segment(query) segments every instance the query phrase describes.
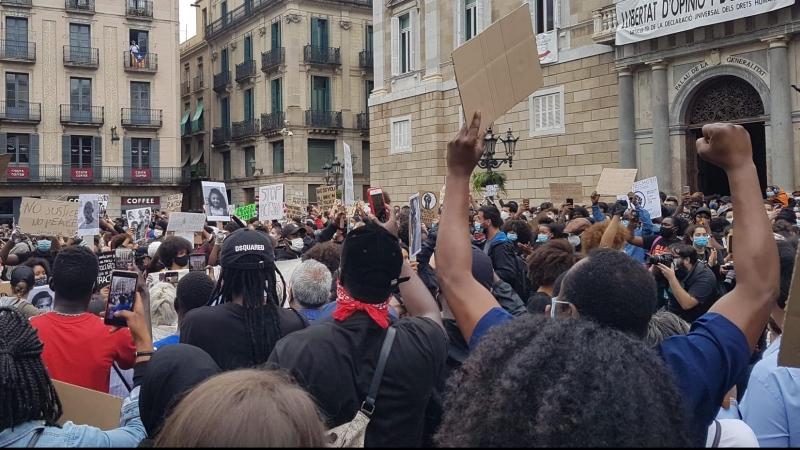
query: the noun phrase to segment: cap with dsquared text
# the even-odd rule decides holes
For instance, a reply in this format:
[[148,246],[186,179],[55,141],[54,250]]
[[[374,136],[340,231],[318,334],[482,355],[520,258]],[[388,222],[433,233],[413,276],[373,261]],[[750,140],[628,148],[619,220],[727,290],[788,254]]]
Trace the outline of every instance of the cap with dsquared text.
[[[220,266],[225,269],[236,269],[251,270],[264,269],[269,265],[274,263],[274,251],[273,246],[269,238],[262,232],[244,228],[234,232],[224,240],[221,250],[220,262]],[[258,262],[244,262],[243,258],[250,255],[258,256]]]

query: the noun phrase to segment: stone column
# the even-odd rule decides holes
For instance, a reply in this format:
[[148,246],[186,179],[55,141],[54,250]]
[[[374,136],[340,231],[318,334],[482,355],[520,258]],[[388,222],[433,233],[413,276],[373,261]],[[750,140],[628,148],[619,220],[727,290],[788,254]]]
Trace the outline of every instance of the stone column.
[[635,137],[635,114],[634,91],[633,77],[632,70],[628,68],[623,68],[618,73],[618,92],[619,130],[619,168],[637,168],[637,159]]
[[659,185],[664,190],[670,190],[672,185],[671,154],[669,138],[669,117],[668,94],[667,62],[660,60],[647,63],[651,66],[652,75],[651,86],[652,105],[653,153],[653,172],[658,178]]
[[384,95],[388,92],[384,83],[384,74],[387,61],[391,61],[391,55],[389,52],[389,58],[384,57],[387,53],[384,45],[385,39],[384,9],[385,7],[384,2],[377,1],[373,3],[373,63],[374,85],[372,96]]
[[789,192],[795,189],[794,176],[793,136],[791,110],[791,97],[794,93],[790,89],[791,82],[789,71],[788,49],[787,45],[788,37],[784,35],[765,39],[769,44],[770,96],[771,162],[771,178],[767,183],[776,185]]

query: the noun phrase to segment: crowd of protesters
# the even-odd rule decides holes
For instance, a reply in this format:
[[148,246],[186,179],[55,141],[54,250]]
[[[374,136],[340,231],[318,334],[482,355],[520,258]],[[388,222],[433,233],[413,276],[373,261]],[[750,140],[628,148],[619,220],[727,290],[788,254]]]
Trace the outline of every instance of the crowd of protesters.
[[[628,200],[606,203],[594,192],[586,205],[519,202],[485,198],[480,203],[470,195],[470,177],[483,151],[479,112],[447,146],[446,201],[439,220],[423,224],[421,251],[409,256],[410,209],[385,195],[388,220],[382,223],[363,205],[350,215],[342,208],[321,211],[309,206],[306,216],[282,222],[243,221],[234,216],[223,225],[208,222],[193,244],[182,236],[167,236],[169,214],[153,214],[147,240],[136,242],[123,219],[102,221],[103,233],[91,239],[24,236],[24,230],[5,229],[0,261],[13,292],[0,299],[0,447],[354,446],[379,447],[532,446],[800,446],[800,369],[778,366],[778,355],[800,231],[800,194],[772,186],[761,189],[747,132],[735,125],[706,125],[697,143],[699,156],[727,171],[731,195],[701,193],[661,196],[661,217],[653,217],[630,192]],[[70,422],[58,425],[64,411],[52,379],[124,397],[119,428],[107,431]],[[127,247],[137,255],[131,268],[140,273],[133,310],[114,311],[128,326],[113,329],[103,324],[108,291],[98,284],[98,253]],[[46,285],[55,293],[52,311],[44,313],[27,298],[33,287]],[[145,282],[157,273],[182,272],[179,281]],[[298,260],[287,280],[275,263]],[[204,270],[188,271],[192,255],[203,255]]]

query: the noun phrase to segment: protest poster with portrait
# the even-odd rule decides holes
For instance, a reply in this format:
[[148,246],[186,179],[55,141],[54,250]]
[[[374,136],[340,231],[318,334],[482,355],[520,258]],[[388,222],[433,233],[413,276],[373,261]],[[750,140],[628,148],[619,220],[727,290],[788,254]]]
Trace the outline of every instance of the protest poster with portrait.
[[423,223],[430,224],[438,218],[438,213],[439,203],[438,194],[433,191],[420,190],[419,192],[421,209],[421,220]]
[[99,234],[100,230],[99,222],[100,218],[99,195],[95,194],[80,194],[79,199],[78,234],[80,236],[94,236]]
[[145,240],[151,220],[152,211],[150,207],[146,208],[140,208],[126,211],[129,230],[131,227],[134,231],[132,240],[137,243]]
[[209,222],[217,222],[215,221],[225,222],[229,221],[230,217],[228,211],[229,200],[227,197],[227,191],[225,183],[219,182],[209,182],[203,181],[202,184],[206,214]]

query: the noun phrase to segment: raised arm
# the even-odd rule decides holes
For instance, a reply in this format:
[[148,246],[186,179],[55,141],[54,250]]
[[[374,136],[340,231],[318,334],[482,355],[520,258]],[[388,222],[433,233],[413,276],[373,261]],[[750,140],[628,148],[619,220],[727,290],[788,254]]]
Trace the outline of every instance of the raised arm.
[[[736,234],[748,238],[736,241],[738,254],[744,256],[735,262],[737,283],[735,288],[716,302],[709,311],[723,315],[741,329],[745,335],[752,351],[763,331],[779,293],[780,274],[777,250],[769,219],[763,214],[753,214],[736,215]],[[702,127],[703,137],[697,140],[697,149],[701,157],[725,170],[729,181],[734,211],[746,211],[749,205],[759,205],[762,201],[758,176],[752,157],[752,149],[749,135],[743,127],[730,124],[713,124]]]
[[411,267],[408,260],[404,260],[403,267],[401,273],[401,278],[409,277],[409,280],[399,285],[400,292],[408,314],[414,317],[425,317],[431,319],[441,327],[443,327],[441,314],[438,305],[428,289]]
[[447,201],[442,213],[436,251],[437,277],[441,289],[466,341],[469,342],[476,325],[491,309],[499,306],[493,295],[472,277],[472,249],[464,213],[468,205],[470,175],[484,151],[483,133],[481,131],[481,113],[476,111],[469,127],[465,124],[454,139],[448,144],[446,189]]

